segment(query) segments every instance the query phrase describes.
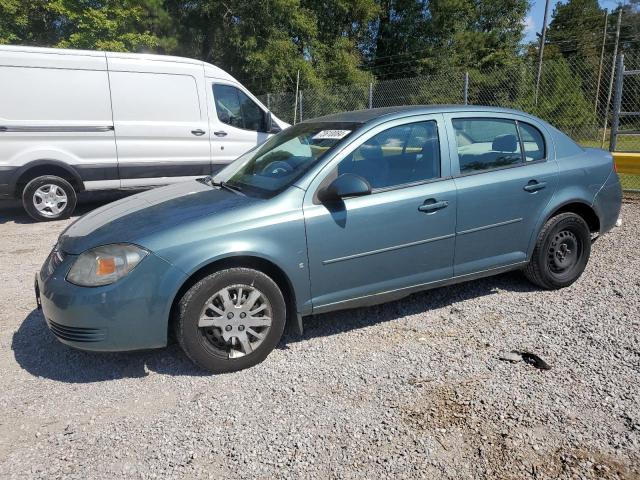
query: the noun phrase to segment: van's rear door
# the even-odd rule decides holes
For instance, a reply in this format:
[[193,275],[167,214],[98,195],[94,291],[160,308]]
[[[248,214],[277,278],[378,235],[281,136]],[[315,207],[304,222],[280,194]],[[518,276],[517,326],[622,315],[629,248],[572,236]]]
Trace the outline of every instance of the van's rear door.
[[124,55],[120,58],[109,54],[108,63],[120,177],[123,187],[165,184],[211,174],[211,156],[205,99],[202,66],[196,64],[147,60]]

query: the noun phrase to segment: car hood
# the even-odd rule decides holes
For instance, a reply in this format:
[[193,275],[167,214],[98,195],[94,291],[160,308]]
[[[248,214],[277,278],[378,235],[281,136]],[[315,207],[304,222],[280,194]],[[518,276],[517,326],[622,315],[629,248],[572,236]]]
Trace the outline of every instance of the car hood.
[[112,243],[132,243],[144,246],[143,239],[151,234],[197,218],[239,208],[262,200],[248,197],[197,181],[188,181],[140,193],[106,205],[86,214],[71,225],[61,234],[59,241],[60,248],[66,253],[77,254],[94,247]]

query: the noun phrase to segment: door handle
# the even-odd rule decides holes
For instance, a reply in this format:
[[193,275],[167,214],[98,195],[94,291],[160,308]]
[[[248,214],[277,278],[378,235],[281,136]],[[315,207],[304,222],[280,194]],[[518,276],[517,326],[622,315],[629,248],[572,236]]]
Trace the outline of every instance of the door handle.
[[530,193],[534,193],[540,190],[545,188],[547,184],[546,182],[539,182],[535,180],[531,180],[528,184],[523,187],[524,190]]
[[214,132],[214,135],[218,137],[223,137],[227,135],[227,132],[225,131],[218,131]]
[[192,130],[191,133],[196,136],[201,136],[205,134],[206,132],[204,130],[200,129],[195,129],[197,130]]
[[449,205],[449,201],[435,201],[434,199],[430,199],[423,204],[418,207],[419,211],[427,213],[432,213],[438,210],[445,208]]

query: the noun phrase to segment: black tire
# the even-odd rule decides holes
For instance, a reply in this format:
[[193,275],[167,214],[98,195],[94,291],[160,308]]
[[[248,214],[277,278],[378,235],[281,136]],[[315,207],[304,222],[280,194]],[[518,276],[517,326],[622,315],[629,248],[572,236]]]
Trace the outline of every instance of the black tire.
[[[33,179],[27,183],[22,192],[22,203],[25,210],[31,218],[37,221],[54,221],[68,218],[73,212],[76,206],[77,200],[77,195],[72,185],[66,180],[60,177],[51,175],[45,175]],[[63,191],[66,198],[66,202],[59,202],[53,207],[47,207],[39,209],[37,205],[42,205],[41,197],[37,197],[36,194],[40,189],[48,189],[51,191],[52,186]]]
[[[217,272],[204,278],[190,288],[184,295],[179,303],[178,316],[175,326],[175,334],[179,344],[186,354],[195,364],[214,373],[226,373],[241,370],[255,365],[263,361],[276,346],[281,338],[285,327],[287,314],[285,301],[281,292],[276,283],[262,272],[246,268],[232,268]],[[203,328],[198,325],[203,311],[212,312],[205,308],[220,290],[242,286],[256,290],[263,295],[270,310],[271,325],[264,331],[264,339],[250,352],[236,358],[230,358],[230,354],[224,352],[225,348],[231,348],[228,342],[239,341],[239,336],[226,341],[219,337],[223,335],[223,331],[214,326]],[[227,335],[240,334],[236,329],[246,329],[246,336],[251,328],[240,325],[234,325],[232,331]],[[232,322],[242,322],[237,315]],[[249,337],[256,341],[258,337]],[[225,317],[221,315],[217,319]]]
[[557,289],[567,287],[576,281],[581,275],[586,267],[590,256],[591,238],[589,227],[583,218],[573,213],[563,213],[550,218],[539,233],[531,260],[524,270],[525,276],[533,283],[545,289]]

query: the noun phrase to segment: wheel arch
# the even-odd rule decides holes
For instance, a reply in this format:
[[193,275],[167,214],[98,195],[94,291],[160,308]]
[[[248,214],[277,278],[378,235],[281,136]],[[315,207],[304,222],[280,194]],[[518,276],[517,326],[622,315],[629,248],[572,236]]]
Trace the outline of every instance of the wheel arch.
[[600,229],[600,219],[592,205],[585,200],[578,198],[571,198],[549,207],[545,213],[541,216],[540,220],[532,234],[529,245],[527,254],[527,259],[531,259],[537,238],[545,224],[553,217],[562,213],[574,213],[580,216],[584,219],[592,233],[597,233]]
[[562,213],[574,213],[580,216],[584,219],[592,233],[597,233],[600,229],[600,219],[592,206],[584,201],[577,200],[567,202],[559,206],[548,215],[544,222],[545,223],[551,218]]
[[284,297],[287,309],[287,324],[296,321],[297,308],[296,305],[296,296],[294,287],[284,270],[273,262],[260,256],[244,254],[224,257],[216,259],[202,266],[187,277],[179,288],[174,296],[170,307],[167,334],[167,339],[172,336],[173,328],[177,319],[178,307],[181,299],[188,290],[199,281],[209,275],[221,270],[229,268],[238,268],[242,267],[257,270],[270,277],[279,287]]
[[14,174],[10,185],[18,198],[22,194],[22,190],[30,180],[43,175],[53,175],[61,177],[70,182],[74,189],[78,192],[84,190],[84,183],[80,175],[73,167],[66,163],[57,160],[49,159],[43,159],[30,162],[20,167]]

